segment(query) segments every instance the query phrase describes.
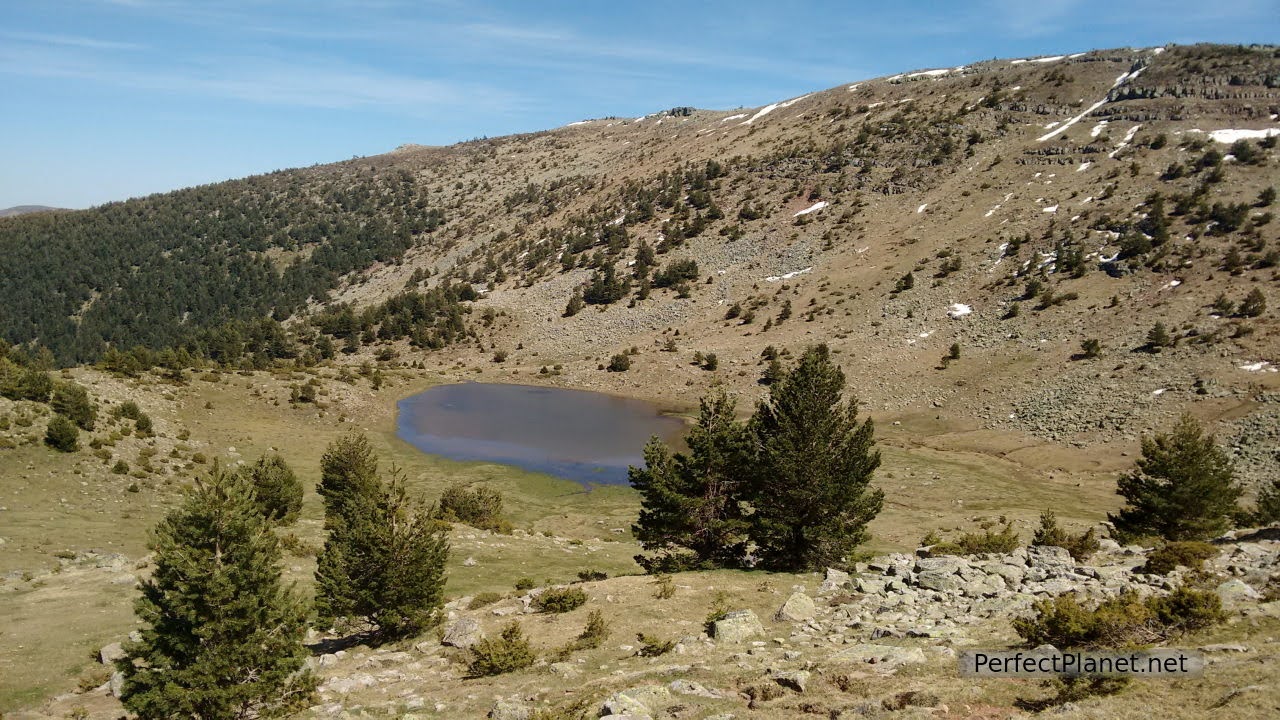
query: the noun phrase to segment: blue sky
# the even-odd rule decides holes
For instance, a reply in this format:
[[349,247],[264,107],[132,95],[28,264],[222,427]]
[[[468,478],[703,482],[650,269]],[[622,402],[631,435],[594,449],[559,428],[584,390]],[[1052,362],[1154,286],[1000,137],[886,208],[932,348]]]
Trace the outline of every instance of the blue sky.
[[0,208],[24,203],[77,207],[277,169],[385,152],[405,142],[436,144],[554,127],[588,117],[640,115],[678,105],[722,109],[757,106],[834,85],[911,69],[956,65],[983,59],[1203,41],[1242,43],[1280,41],[1280,0],[1109,0],[983,0],[972,2],[687,1],[602,2],[453,0],[0,0]]

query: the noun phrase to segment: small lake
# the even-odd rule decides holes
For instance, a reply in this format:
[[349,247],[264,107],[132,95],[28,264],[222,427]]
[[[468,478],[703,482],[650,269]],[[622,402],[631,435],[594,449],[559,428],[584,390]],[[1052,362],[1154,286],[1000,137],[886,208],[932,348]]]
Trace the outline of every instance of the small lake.
[[466,383],[437,386],[398,402],[397,436],[424,452],[457,460],[496,462],[586,483],[605,484],[627,483],[627,466],[642,464],[642,448],[653,434],[675,444],[685,431],[684,421],[661,414],[656,406],[639,400],[586,391],[510,384]]

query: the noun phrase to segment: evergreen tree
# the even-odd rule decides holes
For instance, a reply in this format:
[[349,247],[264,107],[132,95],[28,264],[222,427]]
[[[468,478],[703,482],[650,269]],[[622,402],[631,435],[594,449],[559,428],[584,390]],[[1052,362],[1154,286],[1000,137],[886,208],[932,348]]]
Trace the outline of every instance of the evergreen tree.
[[329,447],[323,458],[320,491],[325,500],[328,537],[318,559],[316,607],[321,622],[362,619],[375,626],[380,640],[413,636],[437,623],[443,602],[444,568],[448,553],[447,525],[432,518],[433,512],[408,496],[401,474],[394,470],[386,485],[377,478],[377,461],[365,436],[355,435],[339,439]]
[[845,378],[824,344],[806,349],[797,366],[771,387],[768,400],[760,402],[749,427],[756,455],[752,468],[749,498],[756,512],[751,516],[752,534],[764,566],[782,569],[818,569],[847,563],[856,546],[867,539],[866,526],[882,508],[883,492],[868,485],[881,459],[874,448],[874,429],[870,419],[858,423],[856,400],[842,401]]
[[1156,351],[1172,344],[1172,340],[1167,330],[1162,322],[1157,322],[1149,331],[1146,337],[1146,344],[1149,349]]
[[718,388],[701,401],[699,420],[685,438],[689,453],[674,453],[656,436],[644,448],[645,468],[629,468],[629,480],[642,496],[642,509],[633,531],[645,549],[658,555],[636,558],[641,565],[653,571],[678,569],[681,553],[692,553],[690,565],[732,565],[741,556],[746,527],[740,502],[742,495],[741,479],[746,468],[750,449],[746,427],[734,418],[736,402],[723,388]]
[[1189,415],[1183,415],[1170,434],[1160,434],[1142,439],[1142,456],[1133,472],[1119,479],[1117,493],[1125,498],[1126,506],[1109,518],[1122,538],[1157,535],[1169,541],[1203,540],[1213,537],[1228,527],[1243,490],[1235,480],[1233,462],[1216,444],[1213,435],[1206,436],[1198,422]]
[[1237,308],[1237,312],[1241,317],[1250,318],[1262,315],[1266,309],[1266,299],[1264,294],[1259,288],[1254,288],[1245,298]]
[[96,418],[96,411],[89,399],[87,391],[79,385],[71,382],[59,382],[54,384],[50,405],[54,412],[64,416],[73,421],[79,428],[89,431],[94,430]]
[[254,465],[242,470],[254,491],[254,500],[261,514],[270,521],[283,525],[291,524],[296,521],[302,508],[304,492],[303,485],[282,457],[274,454],[261,456]]
[[1280,523],[1280,480],[1274,478],[1260,488],[1257,500],[1257,509],[1255,515],[1256,522],[1260,524],[1267,524]]
[[64,416],[59,414],[54,416],[49,423],[46,430],[45,443],[51,447],[62,452],[75,452],[78,448],[78,439],[79,431],[74,423]]
[[237,475],[216,470],[209,478],[197,481],[193,490],[156,528],[150,546],[155,555],[155,572],[143,584],[134,610],[145,625],[140,640],[126,645],[127,657],[117,663],[125,678],[122,697],[125,707],[142,718],[191,718],[211,720],[279,716],[307,705],[316,684],[305,668],[306,608],[293,590],[281,584],[280,547],[268,524],[254,508],[251,487]]

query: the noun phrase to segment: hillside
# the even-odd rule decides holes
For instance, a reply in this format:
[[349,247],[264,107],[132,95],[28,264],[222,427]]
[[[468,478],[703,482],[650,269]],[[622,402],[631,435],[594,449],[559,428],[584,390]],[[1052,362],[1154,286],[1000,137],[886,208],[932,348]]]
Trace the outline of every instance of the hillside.
[[0,209],[0,218],[9,217],[13,217],[26,214],[51,211],[59,210],[59,208],[39,205],[23,205]]
[[[265,175],[74,211],[14,216],[0,226],[0,381],[22,378],[21,364],[85,388],[100,412],[75,453],[43,447],[49,404],[0,396],[0,627],[0,711],[15,717],[119,716],[96,653],[137,626],[128,606],[136,581],[150,571],[146,532],[213,461],[235,466],[276,451],[294,467],[308,491],[300,523],[286,534],[286,574],[308,591],[324,529],[316,485],[322,448],[340,434],[357,429],[431,501],[454,482],[485,482],[504,491],[514,536],[454,527],[449,575],[450,620],[473,619],[490,635],[514,613],[546,654],[580,631],[583,617],[537,615],[518,577],[554,586],[593,570],[613,577],[586,583],[593,607],[605,607],[616,636],[596,652],[496,679],[464,680],[460,651],[429,637],[408,647],[318,655],[325,700],[308,715],[476,717],[503,703],[546,709],[586,698],[592,717],[614,693],[654,685],[662,717],[1011,716],[1032,684],[967,683],[952,676],[956,647],[1013,641],[1007,619],[1069,580],[1099,591],[1166,592],[1171,579],[1131,573],[1147,550],[1109,545],[1091,566],[1015,554],[949,566],[946,588],[923,587],[913,552],[928,532],[958,533],[1007,521],[1027,541],[1046,507],[1072,527],[1095,526],[1117,507],[1116,476],[1131,467],[1141,438],[1189,411],[1216,433],[1249,489],[1280,474],[1280,225],[1274,219],[1280,132],[1280,48],[1190,45],[986,61],[865,80],[746,110],[674,108],[643,117],[588,119],[552,130],[437,147],[405,145],[388,154]],[[884,461],[873,481],[887,496],[868,550],[883,555],[851,578],[717,571],[677,575],[676,598],[657,603],[634,558],[637,496],[627,488],[593,488],[492,464],[453,462],[418,452],[395,436],[396,401],[436,383],[475,380],[559,385],[643,398],[683,416],[716,383],[740,395],[740,413],[763,395],[768,356],[788,361],[813,343],[827,343],[875,428]],[[1221,656],[1221,674],[1082,704],[1071,717],[1203,716],[1219,700],[1243,717],[1265,717],[1276,706],[1265,668],[1274,666],[1276,541],[1268,536],[1225,541],[1211,569],[1217,585],[1242,577],[1272,594],[1242,600],[1228,626],[1191,639]],[[757,640],[742,645],[714,642],[699,631],[717,591],[766,622]],[[637,658],[638,631],[679,642],[676,656]],[[817,600],[812,618],[772,619],[794,590]],[[988,578],[999,564],[1025,568],[1009,588]],[[143,433],[123,408],[132,400],[155,428]],[[484,592],[504,594],[494,609],[469,604]],[[605,368],[621,352],[631,360],[624,373]],[[762,684],[786,693],[754,702]]]
[[[560,363],[560,382],[672,398],[681,383],[702,387],[714,377],[687,364],[692,351],[717,352],[723,369],[713,375],[745,388],[754,384],[761,350],[827,340],[837,350],[868,408],[883,413],[929,413],[964,418],[973,427],[1018,430],[1063,443],[1129,441],[1191,404],[1208,417],[1228,420],[1248,463],[1274,462],[1251,446],[1275,438],[1250,413],[1275,417],[1275,310],[1246,318],[1234,310],[1253,288],[1275,295],[1278,233],[1265,190],[1273,186],[1279,62],[1275,48],[1188,46],[984,62],[860,82],[750,110],[717,112],[680,108],[640,118],[584,121],[559,130],[431,148],[410,145],[385,155],[155,196],[83,212],[22,218],[0,227],[4,254],[0,330],[12,344],[39,340],[65,362],[93,360],[106,348],[187,346],[213,354],[195,332],[228,321],[275,315],[306,340],[307,314],[336,301],[367,307],[405,290],[465,279],[486,295],[473,306],[494,311],[500,320],[470,327],[478,356],[506,348],[507,366],[527,371]],[[569,297],[606,265],[616,268],[618,302],[562,318]],[[610,354],[634,346],[642,352],[630,373],[614,375],[594,371]],[[1156,353],[1135,353],[1156,321],[1165,323],[1178,345]],[[696,278],[660,277],[658,271],[679,259],[697,261]],[[641,280],[632,265],[641,246],[652,248],[658,266]],[[1085,339],[1099,340],[1101,359],[1078,360]],[[936,370],[952,342],[961,345],[961,360]],[[366,342],[390,337],[364,320]],[[678,330],[677,354],[655,352]],[[909,272],[915,287],[894,292]]]

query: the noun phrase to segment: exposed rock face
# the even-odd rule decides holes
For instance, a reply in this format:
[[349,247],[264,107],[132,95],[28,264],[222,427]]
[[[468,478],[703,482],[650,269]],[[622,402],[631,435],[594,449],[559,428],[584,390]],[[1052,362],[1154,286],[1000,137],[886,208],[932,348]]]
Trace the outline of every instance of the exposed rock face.
[[600,713],[601,717],[614,716],[627,716],[635,718],[650,717],[657,713],[665,704],[671,700],[671,693],[666,687],[657,685],[649,685],[632,688],[616,693],[606,700],[601,707]]
[[461,618],[452,622],[446,627],[441,642],[445,645],[466,649],[478,643],[483,637],[479,625],[475,620],[468,618]]
[[763,627],[755,613],[750,610],[741,610],[728,613],[725,617],[713,623],[713,637],[718,641],[731,643],[740,642],[763,634]]
[[811,598],[803,593],[798,592],[791,595],[775,614],[775,621],[803,621],[814,617],[816,610],[816,606]]

